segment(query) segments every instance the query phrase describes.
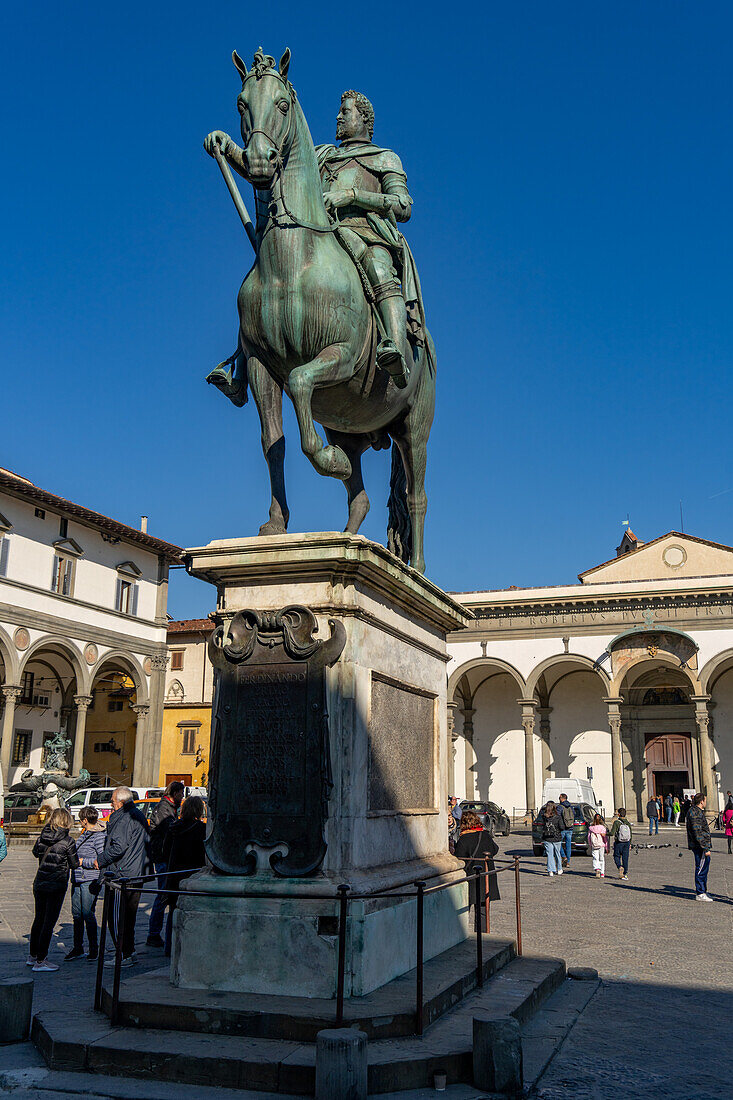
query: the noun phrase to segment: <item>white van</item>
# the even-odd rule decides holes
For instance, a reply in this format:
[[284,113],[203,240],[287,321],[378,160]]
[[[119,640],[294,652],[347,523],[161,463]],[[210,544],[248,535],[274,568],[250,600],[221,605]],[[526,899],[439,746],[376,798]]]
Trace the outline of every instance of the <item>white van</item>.
[[596,807],[600,805],[595,795],[591,782],[587,780],[571,778],[552,778],[545,781],[542,794],[542,806],[551,800],[557,803],[562,793],[566,794],[569,802],[574,804],[585,803]]
[[[83,806],[94,806],[97,810],[101,819],[107,819],[112,811],[111,796],[116,787],[89,787],[76,790],[65,799],[67,807],[76,823],[79,819],[79,813]],[[133,798],[138,800],[140,796],[137,789],[132,789]]]

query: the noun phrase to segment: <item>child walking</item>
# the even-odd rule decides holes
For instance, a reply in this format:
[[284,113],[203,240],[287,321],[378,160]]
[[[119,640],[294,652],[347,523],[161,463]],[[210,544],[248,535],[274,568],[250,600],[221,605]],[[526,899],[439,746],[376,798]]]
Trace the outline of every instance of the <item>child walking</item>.
[[588,828],[588,843],[592,857],[595,876],[601,878],[605,877],[605,854],[609,849],[608,832],[601,816],[596,813],[593,824]]

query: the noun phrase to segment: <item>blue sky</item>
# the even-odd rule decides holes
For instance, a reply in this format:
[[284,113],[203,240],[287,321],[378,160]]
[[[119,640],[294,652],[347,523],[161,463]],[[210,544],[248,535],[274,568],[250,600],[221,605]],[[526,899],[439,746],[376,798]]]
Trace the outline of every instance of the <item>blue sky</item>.
[[[267,11],[228,2],[131,3],[119,7],[87,3],[16,5],[6,17],[0,59],[3,102],[9,110],[0,200],[5,215],[0,322],[4,366],[0,462],[42,486],[136,526],[147,512],[152,533],[185,546],[256,532],[270,503],[255,408],[236,410],[203,381],[207,372],[235,346],[237,289],[249,261],[249,248],[216,166],[201,150],[204,134],[217,127],[238,135],[233,47],[248,59],[259,44],[278,57],[287,44],[294,53],[290,72],[316,141],[332,140],[340,92],[356,86],[374,101],[377,142],[395,148],[403,159],[415,205],[407,233],[417,259],[438,354],[438,405],[428,462],[427,574],[448,590],[564,582],[613,554],[625,515],[643,540],[680,526],[679,501],[689,533],[733,544],[733,474],[728,423],[732,399],[731,218],[731,4],[715,2],[467,4],[454,22],[447,6],[371,2],[360,16],[344,3],[268,4]],[[346,510],[342,485],[320,478],[300,452],[289,413],[287,471],[293,530],[341,528]],[[386,520],[388,455],[364,456],[372,507],[363,532],[382,542]],[[214,605],[214,591],[179,574],[172,585],[170,611],[176,618],[204,614]]]

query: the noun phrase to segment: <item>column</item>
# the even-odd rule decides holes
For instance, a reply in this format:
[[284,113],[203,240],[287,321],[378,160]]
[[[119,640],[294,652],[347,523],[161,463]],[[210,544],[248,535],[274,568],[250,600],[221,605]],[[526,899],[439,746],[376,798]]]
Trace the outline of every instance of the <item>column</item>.
[[525,778],[526,800],[526,811],[534,816],[537,809],[536,802],[534,745],[534,733],[536,700],[529,700],[519,699],[522,710],[522,724],[524,732]]
[[465,783],[466,791],[465,796],[466,800],[473,800],[476,796],[477,785],[476,781],[477,777],[474,768],[477,762],[473,744],[473,717],[475,713],[475,708],[465,707],[460,709],[463,719],[463,731],[465,743]]
[[549,716],[553,708],[549,706],[538,706],[537,711],[540,720],[539,724],[541,760],[540,772],[542,785],[544,786],[544,781],[549,777],[550,765],[550,740],[551,726]]
[[626,805],[624,786],[623,761],[621,735],[621,718],[620,707],[624,701],[621,697],[609,697],[604,699],[608,708],[608,719],[611,736],[611,749],[612,767],[614,811],[618,808]]
[[83,766],[86,720],[88,709],[93,700],[93,696],[77,695],[72,698],[76,708],[75,717],[73,759],[71,770],[72,776],[78,776]]
[[2,731],[0,745],[0,767],[3,783],[8,782],[14,732],[14,719],[16,703],[23,693],[20,686],[7,684],[2,686],[2,693],[5,700],[2,723]]
[[[137,714],[137,719],[135,739],[135,748],[131,784],[139,786],[143,785],[142,780],[144,768],[143,761],[147,746],[148,716],[150,709],[149,704],[132,704],[131,709]],[[152,783],[144,782],[146,786],[157,786],[157,776],[156,781]]]
[[691,696],[695,706],[695,719],[698,731],[700,759],[701,786],[709,801],[708,809],[718,811],[718,801],[717,782],[712,768],[713,752],[710,736],[710,716],[708,706],[710,695]]
[[458,703],[454,701],[447,704],[447,722],[448,744],[448,796],[456,794],[455,785],[455,764],[457,733],[455,729],[455,713],[458,708]]

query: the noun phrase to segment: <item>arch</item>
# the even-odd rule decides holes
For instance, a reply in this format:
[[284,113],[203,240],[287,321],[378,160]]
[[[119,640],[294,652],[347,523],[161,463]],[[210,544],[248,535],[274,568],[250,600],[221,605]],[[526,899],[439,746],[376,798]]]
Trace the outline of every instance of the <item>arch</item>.
[[22,660],[17,674],[21,677],[29,662],[33,660],[38,653],[44,651],[59,651],[72,667],[76,680],[78,694],[87,694],[89,689],[89,674],[82,662],[80,652],[65,638],[52,635],[45,635],[34,642],[25,653]]
[[623,667],[612,681],[609,690],[609,695],[614,698],[619,696],[624,683],[632,669],[645,666],[650,670],[661,666],[672,669],[684,675],[690,683],[692,696],[704,694],[699,680],[688,668],[681,665],[678,659],[658,653],[654,658],[646,654],[641,654]]
[[504,660],[487,655],[486,657],[482,656],[468,661],[456,668],[450,676],[448,682],[448,702],[453,702],[457,685],[463,676],[477,668],[495,668],[512,676],[516,683],[523,698],[526,689],[524,679],[516,668]]
[[127,672],[131,677],[135,686],[136,700],[137,704],[149,704],[149,694],[147,686],[147,679],[141,665],[133,655],[121,651],[113,650],[103,655],[94,667],[90,679],[90,689],[93,688],[94,682],[101,673],[107,666],[116,664],[120,670]]
[[554,655],[543,660],[534,668],[527,681],[527,693],[526,698],[530,699],[534,697],[540,677],[553,667],[564,664],[575,666],[568,671],[590,671],[598,674],[605,692],[609,694],[610,683],[607,674],[590,658],[582,654],[568,653],[563,653]]
[[5,670],[5,675],[4,682],[10,684],[19,684],[19,666],[16,647],[7,633],[4,628],[0,627],[0,655],[2,658]]
[[733,649],[727,649],[709,659],[699,674],[699,680],[703,694],[711,694],[714,684],[723,672],[728,671],[726,664],[730,661],[733,668]]

